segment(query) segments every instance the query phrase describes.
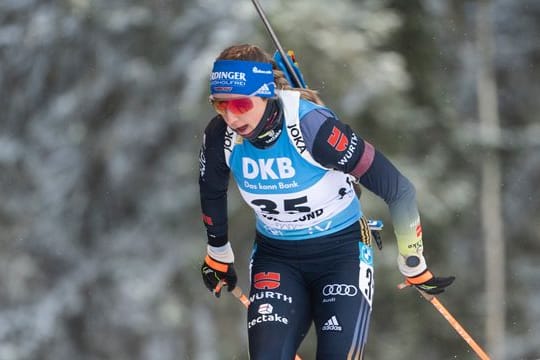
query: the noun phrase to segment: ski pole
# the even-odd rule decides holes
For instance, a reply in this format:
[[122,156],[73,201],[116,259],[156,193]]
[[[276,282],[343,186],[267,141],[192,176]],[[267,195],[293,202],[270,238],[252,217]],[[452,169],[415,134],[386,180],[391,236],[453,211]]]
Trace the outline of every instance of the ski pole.
[[274,44],[281,55],[287,69],[295,82],[296,87],[301,88],[303,87],[301,82],[293,68],[286,53],[282,47],[266,16],[261,6],[257,0],[251,0],[256,9],[267,30],[271,37]]
[[[456,331],[469,345],[474,351],[480,359],[485,360],[490,360],[490,358],[487,354],[475,341],[468,333],[452,315],[442,304],[435,295],[428,294],[421,290],[416,288],[424,298],[432,304],[442,315]],[[400,290],[411,285],[406,283],[402,283],[397,286]]]
[[[250,304],[250,301],[244,293],[240,287],[236,286],[231,292],[244,306],[247,310]],[[215,292],[219,292],[224,285],[225,285],[225,281],[221,280],[220,280],[214,291]],[[302,359],[299,355],[295,354],[295,360],[302,360]]]
[[248,299],[246,295],[244,295],[242,289],[239,287],[237,286],[230,292],[245,306],[246,310],[248,308],[250,304],[250,300]]
[[[237,286],[235,286],[231,292],[245,307],[246,309],[249,307],[250,303],[249,299],[247,297],[243,292],[241,288]],[[220,280],[217,285],[216,287],[213,291],[214,294],[220,292],[222,288],[227,283],[223,280]]]

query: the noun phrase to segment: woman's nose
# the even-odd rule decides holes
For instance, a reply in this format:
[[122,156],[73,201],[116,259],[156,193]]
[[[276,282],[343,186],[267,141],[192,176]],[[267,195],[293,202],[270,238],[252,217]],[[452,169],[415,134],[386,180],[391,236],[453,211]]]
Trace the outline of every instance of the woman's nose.
[[235,127],[234,125],[238,123],[238,117],[227,109],[223,114],[223,116],[226,122],[229,126],[233,128]]

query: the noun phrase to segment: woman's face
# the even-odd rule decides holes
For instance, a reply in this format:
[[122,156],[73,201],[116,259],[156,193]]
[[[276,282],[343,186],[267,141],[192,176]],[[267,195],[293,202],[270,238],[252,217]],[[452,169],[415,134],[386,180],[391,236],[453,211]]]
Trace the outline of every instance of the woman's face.
[[246,96],[240,96],[232,94],[220,94],[211,97],[211,102],[213,105],[216,112],[222,116],[228,126],[241,136],[248,137],[255,129],[261,120],[266,107],[267,100],[260,97],[254,96],[250,97]]

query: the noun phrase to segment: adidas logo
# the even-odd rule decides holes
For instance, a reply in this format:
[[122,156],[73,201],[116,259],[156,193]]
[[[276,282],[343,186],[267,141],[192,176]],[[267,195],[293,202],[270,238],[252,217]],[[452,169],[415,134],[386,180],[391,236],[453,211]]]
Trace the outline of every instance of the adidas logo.
[[342,327],[340,326],[338,321],[335,315],[334,315],[324,323],[321,329],[323,331],[342,331]]
[[254,93],[257,94],[265,94],[267,95],[272,94],[272,93],[268,85],[265,83]]

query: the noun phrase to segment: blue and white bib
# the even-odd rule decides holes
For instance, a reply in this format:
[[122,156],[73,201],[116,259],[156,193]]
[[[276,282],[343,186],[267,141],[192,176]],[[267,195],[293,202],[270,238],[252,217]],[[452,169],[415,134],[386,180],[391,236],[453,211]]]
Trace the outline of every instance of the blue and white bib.
[[300,128],[300,118],[309,111],[319,106],[300,98],[299,91],[276,91],[283,104],[285,120],[283,126],[287,136],[280,136],[276,143],[265,149],[259,149],[227,127],[225,138],[225,156],[243,198],[254,210],[257,220],[256,227],[259,232],[268,237],[285,240],[299,240],[322,236],[342,230],[360,219],[362,213],[359,202],[353,187],[353,177],[344,173],[325,168],[315,161],[307,149]]

